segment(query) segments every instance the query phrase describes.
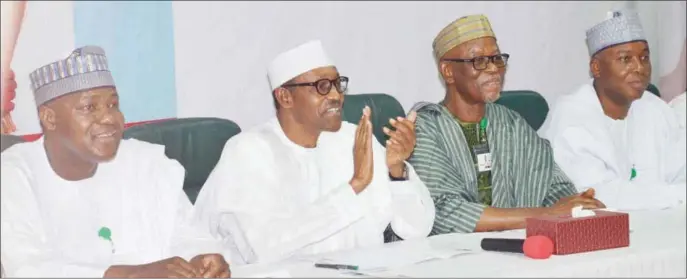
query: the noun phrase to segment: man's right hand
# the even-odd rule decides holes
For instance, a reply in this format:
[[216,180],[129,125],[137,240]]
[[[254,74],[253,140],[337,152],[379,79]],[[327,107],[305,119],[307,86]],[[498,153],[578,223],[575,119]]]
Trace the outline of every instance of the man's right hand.
[[583,209],[594,209],[605,208],[605,205],[601,202],[594,198],[595,190],[590,188],[584,192],[579,194],[561,198],[558,202],[551,206],[547,212],[548,215],[561,215],[570,214],[573,208],[577,206],[583,206]]
[[198,270],[187,261],[179,257],[173,257],[167,259],[143,265],[129,266],[112,266],[104,273],[104,278],[197,278],[202,277]]
[[357,127],[353,153],[354,157],[354,174],[350,182],[350,184],[356,193],[360,193],[362,191],[371,183],[373,176],[373,161],[372,138],[372,125],[370,121],[370,108],[366,106],[363,110],[363,114]]

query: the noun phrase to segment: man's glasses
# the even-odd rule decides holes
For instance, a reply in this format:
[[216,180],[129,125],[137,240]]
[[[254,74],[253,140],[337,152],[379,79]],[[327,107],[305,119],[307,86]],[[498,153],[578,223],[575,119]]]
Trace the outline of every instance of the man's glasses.
[[286,84],[282,85],[282,87],[310,86],[316,87],[317,92],[321,95],[326,95],[332,90],[332,86],[336,87],[337,91],[342,94],[346,92],[348,84],[349,78],[344,76],[341,76],[333,80],[327,79],[321,79],[317,81],[308,83],[304,83]]
[[500,54],[489,56],[483,56],[477,57],[470,59],[452,59],[446,58],[441,60],[455,62],[469,62],[473,64],[474,69],[481,71],[481,70],[485,70],[488,66],[491,61],[496,67],[501,68],[506,67],[508,59],[510,55],[506,53],[502,53],[504,54]]

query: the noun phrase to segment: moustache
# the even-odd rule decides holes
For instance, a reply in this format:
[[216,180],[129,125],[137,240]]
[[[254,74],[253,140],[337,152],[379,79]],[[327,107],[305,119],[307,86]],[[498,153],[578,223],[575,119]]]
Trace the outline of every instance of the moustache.
[[496,77],[488,79],[488,80],[482,83],[482,84],[486,84],[494,82],[502,83],[502,78],[498,76],[496,76]]
[[324,107],[325,107],[325,111],[326,110],[333,108],[340,108],[342,107],[342,103],[339,101],[332,101],[327,103],[326,103]]

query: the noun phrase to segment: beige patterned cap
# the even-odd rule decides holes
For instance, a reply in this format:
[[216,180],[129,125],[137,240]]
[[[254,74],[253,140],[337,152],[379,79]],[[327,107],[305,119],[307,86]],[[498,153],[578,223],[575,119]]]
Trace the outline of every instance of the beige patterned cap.
[[440,31],[434,40],[433,47],[435,58],[438,61],[449,51],[455,47],[465,42],[479,38],[488,37],[496,38],[489,21],[487,17],[481,14],[477,15],[470,15],[462,17],[454,21]]

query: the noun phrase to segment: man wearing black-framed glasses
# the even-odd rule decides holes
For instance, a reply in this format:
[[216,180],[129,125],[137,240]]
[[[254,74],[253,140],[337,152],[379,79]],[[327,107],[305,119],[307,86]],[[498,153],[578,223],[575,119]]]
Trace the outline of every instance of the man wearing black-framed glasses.
[[460,18],[450,24],[437,35],[433,46],[437,65],[446,87],[445,99],[437,104],[422,102],[412,108],[418,112],[416,130],[418,143],[410,161],[433,194],[437,215],[432,234],[504,230],[524,228],[526,218],[535,216],[564,214],[569,213],[574,206],[581,205],[588,209],[604,206],[593,198],[593,190],[578,195],[574,186],[553,161],[551,149],[524,120],[519,114],[493,102],[499,98],[503,85],[509,55],[501,52],[488,19],[482,15],[473,15]]
[[390,137],[385,148],[372,137],[371,110],[366,106],[358,125],[342,122],[342,108],[349,79],[341,75],[324,51],[320,41],[311,41],[277,56],[267,71],[273,95],[278,105],[276,118],[234,137],[227,142],[217,165],[202,189],[196,202],[197,215],[217,235],[231,238],[244,260],[249,263],[275,261],[292,255],[322,253],[369,246],[384,243],[384,231],[390,226],[394,233],[402,239],[423,238],[429,234],[434,220],[434,206],[428,190],[406,161],[415,146],[414,113],[407,118],[389,119],[394,130],[384,130]]

